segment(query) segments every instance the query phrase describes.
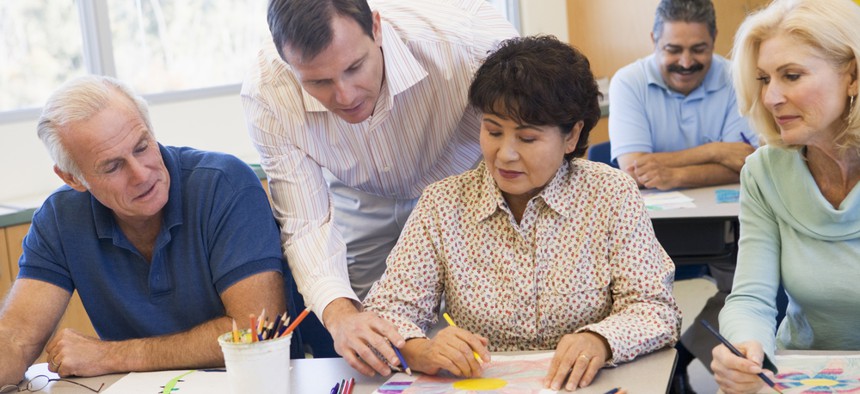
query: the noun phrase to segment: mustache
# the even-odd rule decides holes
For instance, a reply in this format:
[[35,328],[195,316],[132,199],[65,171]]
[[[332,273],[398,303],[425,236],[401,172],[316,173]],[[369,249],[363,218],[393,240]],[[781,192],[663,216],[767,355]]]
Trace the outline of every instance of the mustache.
[[691,73],[700,71],[704,69],[704,64],[699,63],[686,68],[676,64],[670,65],[667,68],[668,71],[672,73]]

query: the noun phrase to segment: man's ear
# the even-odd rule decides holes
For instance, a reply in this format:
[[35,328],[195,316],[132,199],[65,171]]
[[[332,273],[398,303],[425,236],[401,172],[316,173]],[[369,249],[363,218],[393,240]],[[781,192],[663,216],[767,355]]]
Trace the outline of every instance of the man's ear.
[[82,192],[87,191],[87,189],[80,180],[70,173],[60,170],[58,166],[54,164],[53,169],[55,174],[63,180],[63,182],[73,189],[77,191]]
[[372,11],[372,18],[373,22],[372,26],[373,40],[376,45],[381,47],[382,42],[381,19],[380,15],[378,11]]

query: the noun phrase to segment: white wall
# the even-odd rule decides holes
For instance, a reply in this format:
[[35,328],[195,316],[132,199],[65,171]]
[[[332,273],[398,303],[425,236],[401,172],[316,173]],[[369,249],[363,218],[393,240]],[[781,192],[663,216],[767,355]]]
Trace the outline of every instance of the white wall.
[[[150,105],[150,114],[157,139],[165,145],[190,146],[202,149],[221,151],[233,154],[249,162],[255,162],[259,159],[247,133],[240,99],[237,92],[233,94],[185,101]],[[52,171],[53,163],[36,135],[36,118],[28,121],[0,124],[0,205],[8,204],[30,206],[38,205],[43,197],[62,183]]]
[[569,42],[568,36],[566,0],[520,0],[520,11],[521,31],[522,35],[549,34],[554,35],[560,40],[564,42]]

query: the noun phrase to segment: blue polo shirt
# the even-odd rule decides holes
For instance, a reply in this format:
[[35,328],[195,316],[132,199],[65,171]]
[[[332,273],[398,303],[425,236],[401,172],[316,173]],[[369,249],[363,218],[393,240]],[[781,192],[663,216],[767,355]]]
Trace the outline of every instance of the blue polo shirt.
[[164,208],[164,220],[154,248],[152,262],[146,261],[120,229],[111,212],[88,192],[78,192],[66,186],[55,191],[35,213],[29,232],[24,240],[19,277],[44,281],[70,291],[77,290],[96,331],[103,340],[118,340],[156,336],[184,331],[225,314],[220,294],[236,282],[255,274],[267,271],[285,272],[280,246],[279,233],[264,191],[256,175],[245,163],[230,155],[159,145],[171,181],[168,201]]
[[640,152],[647,153],[670,152],[688,149],[711,142],[745,142],[744,138],[757,147],[757,136],[751,130],[746,119],[740,116],[731,79],[729,60],[714,54],[711,66],[702,84],[685,96],[670,89],[663,80],[656,57],[652,54],[620,69],[612,78],[609,91],[610,114],[609,119],[609,133],[611,144],[611,155],[613,160],[624,154]]

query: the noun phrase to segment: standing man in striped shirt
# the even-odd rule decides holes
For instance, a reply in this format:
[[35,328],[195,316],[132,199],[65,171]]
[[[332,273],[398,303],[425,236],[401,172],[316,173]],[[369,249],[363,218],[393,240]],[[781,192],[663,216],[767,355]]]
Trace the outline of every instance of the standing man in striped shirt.
[[479,113],[467,106],[467,91],[474,72],[497,43],[518,33],[486,0],[370,0],[299,0],[270,0],[267,18],[275,45],[262,50],[241,92],[250,133],[269,181],[275,215],[281,226],[283,249],[307,305],[311,306],[333,337],[335,350],[354,368],[367,375],[391,373],[387,365],[374,355],[372,348],[395,365],[399,362],[386,340],[399,347],[406,344],[393,325],[370,312],[362,312],[359,301],[385,270],[385,260],[423,189],[431,183],[469,169],[479,161]]

